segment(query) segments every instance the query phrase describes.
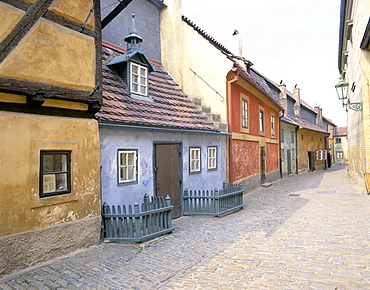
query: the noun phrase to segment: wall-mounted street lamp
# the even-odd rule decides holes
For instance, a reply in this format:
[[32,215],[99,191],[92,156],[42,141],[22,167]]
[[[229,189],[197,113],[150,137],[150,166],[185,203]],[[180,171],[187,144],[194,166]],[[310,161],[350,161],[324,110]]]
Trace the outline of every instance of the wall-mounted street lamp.
[[[362,111],[362,102],[352,103],[351,103],[346,99],[348,99],[347,93],[348,95],[348,89],[349,83],[345,81],[344,80],[343,76],[340,76],[340,81],[335,86],[338,96],[339,100],[343,101],[342,102],[342,106],[348,108],[346,109],[351,109],[355,111]],[[348,101],[346,103],[345,100],[347,100]]]

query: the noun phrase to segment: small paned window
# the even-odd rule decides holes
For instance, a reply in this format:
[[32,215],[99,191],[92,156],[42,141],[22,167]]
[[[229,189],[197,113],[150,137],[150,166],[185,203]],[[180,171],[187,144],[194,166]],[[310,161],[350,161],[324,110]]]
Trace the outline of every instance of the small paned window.
[[344,157],[343,151],[337,151],[336,154],[336,158],[339,159],[343,159]]
[[208,170],[216,170],[217,168],[217,147],[215,146],[211,146],[209,147],[208,148]]
[[191,173],[197,173],[201,172],[201,151],[200,147],[192,147],[194,148],[190,148],[189,157],[190,174]]
[[137,150],[135,149],[121,149],[123,150],[118,150],[118,183],[120,184],[137,183]]
[[242,127],[244,128],[248,128],[248,101],[244,99],[242,99]]
[[295,137],[294,139],[295,136],[294,131],[291,131],[291,143],[294,143],[295,141]]
[[265,132],[264,123],[264,110],[261,108],[260,107],[259,114],[259,129],[260,133],[264,133]]
[[275,116],[273,115],[271,115],[271,135],[274,136],[275,136]]
[[336,138],[336,143],[339,144],[341,143],[341,138]]
[[131,80],[130,87],[131,93],[147,96],[148,81],[147,76],[147,68],[138,64],[132,63],[131,61]]
[[283,148],[282,150],[281,148],[281,159],[283,163],[284,161],[284,153],[285,153]]
[[40,192],[39,197],[45,197],[66,194],[71,192],[71,170],[70,166],[71,160],[71,151],[40,151]]

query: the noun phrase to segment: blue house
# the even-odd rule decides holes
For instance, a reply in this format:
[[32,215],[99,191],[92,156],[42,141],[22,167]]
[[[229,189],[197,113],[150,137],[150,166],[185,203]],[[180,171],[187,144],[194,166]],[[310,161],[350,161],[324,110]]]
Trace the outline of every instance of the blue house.
[[226,175],[226,141],[227,133],[223,133],[196,107],[164,69],[160,62],[149,59],[140,47],[143,40],[136,30],[134,15],[132,21],[130,34],[124,39],[127,44],[127,50],[103,41],[103,102],[101,110],[96,114],[99,123],[101,143],[101,164],[102,202],[111,205],[125,205],[142,202],[145,194],[152,196],[170,196],[174,206],[173,217],[179,217],[182,213],[183,200],[182,195],[184,189],[209,189],[222,188]]

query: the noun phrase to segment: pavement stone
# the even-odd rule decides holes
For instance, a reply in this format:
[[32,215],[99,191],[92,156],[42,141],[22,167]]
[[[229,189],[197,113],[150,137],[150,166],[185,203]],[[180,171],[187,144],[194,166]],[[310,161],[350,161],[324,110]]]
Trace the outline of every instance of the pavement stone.
[[370,251],[368,226],[370,221],[370,198],[361,187],[354,184],[350,181],[344,166],[335,166],[325,171],[317,171],[288,177],[273,183],[271,187],[258,188],[244,195],[245,209],[221,218],[215,218],[199,216],[183,217],[173,220],[175,231],[171,234],[144,243],[136,244],[104,243],[20,272],[0,278],[0,289],[194,289],[370,289]]

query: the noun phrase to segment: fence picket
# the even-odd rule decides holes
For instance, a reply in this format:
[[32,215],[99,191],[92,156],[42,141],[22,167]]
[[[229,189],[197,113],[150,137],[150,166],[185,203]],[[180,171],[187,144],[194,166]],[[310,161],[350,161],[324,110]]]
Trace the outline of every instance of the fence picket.
[[197,214],[218,216],[233,212],[243,208],[243,188],[241,184],[230,184],[224,182],[222,189],[206,190],[192,190],[186,189],[183,194],[184,200],[184,215],[195,215]]

